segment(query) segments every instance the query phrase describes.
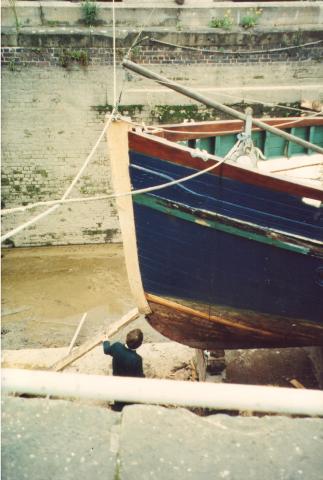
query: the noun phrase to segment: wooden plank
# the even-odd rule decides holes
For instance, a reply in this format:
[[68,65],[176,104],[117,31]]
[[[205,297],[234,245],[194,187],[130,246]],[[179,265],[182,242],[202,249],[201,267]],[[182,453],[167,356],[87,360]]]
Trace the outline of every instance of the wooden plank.
[[[204,122],[197,122],[166,125],[161,125],[163,129],[168,130],[163,132],[165,138],[173,141],[184,140],[196,138],[209,137],[211,134],[215,136],[221,136],[229,134],[237,134],[244,130],[244,122],[240,120],[220,120],[222,121]],[[322,126],[323,124],[323,118],[290,117],[288,118],[263,119],[263,122],[269,125],[279,127],[281,124],[284,129],[299,127]],[[263,130],[258,127],[254,126],[252,128],[252,132],[263,132]]]
[[282,157],[263,161],[258,163],[258,168],[263,171],[274,173],[295,169],[313,166],[318,166],[323,165],[323,156],[319,154],[314,155],[298,155],[291,158]]
[[247,325],[243,323],[225,319],[219,316],[211,315],[178,303],[172,301],[162,297],[147,293],[146,296],[148,301],[158,304],[167,308],[171,309],[175,317],[175,312],[179,312],[188,315],[205,320],[230,327],[238,331],[246,331],[249,333],[254,333],[259,334],[270,337],[274,335],[271,331],[267,330],[263,330],[260,328]]
[[165,336],[174,341],[185,344],[193,348],[205,350],[212,350],[220,348],[232,349],[241,348],[271,348],[292,346],[321,345],[323,337],[323,328],[311,322],[298,322],[295,328],[291,326],[293,322],[286,318],[277,318],[273,319],[271,315],[257,314],[250,315],[250,312],[226,311],[225,317],[217,315],[210,315],[189,307],[177,304],[166,299],[147,294],[147,298],[150,303],[152,313],[146,317],[151,326]]
[[52,365],[51,369],[55,371],[60,371],[72,363],[79,358],[83,356],[102,342],[108,338],[114,335],[124,327],[137,318],[140,314],[138,308],[134,308],[126,314],[119,320],[111,325],[108,329],[103,331],[99,334],[92,338],[76,349],[75,349],[68,355],[64,358]]
[[305,386],[300,382],[296,379],[292,379],[291,381],[290,379],[290,383],[296,388],[301,389],[305,389]]
[[[130,288],[135,302],[141,313],[149,313],[150,309],[145,297],[144,293],[139,265],[137,247],[135,225],[132,198],[129,194],[128,196],[120,196],[116,198],[116,202],[123,242],[123,247],[125,260]],[[130,192],[132,189],[129,172],[128,132],[130,127],[128,123],[122,119],[111,123],[107,132],[108,150],[109,150],[113,189],[116,194],[121,193]]]

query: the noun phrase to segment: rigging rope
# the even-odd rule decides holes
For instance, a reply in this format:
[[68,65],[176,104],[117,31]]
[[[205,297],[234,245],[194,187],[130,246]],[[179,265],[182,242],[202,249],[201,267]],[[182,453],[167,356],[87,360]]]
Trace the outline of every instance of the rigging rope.
[[115,0],[113,0],[112,7],[113,27],[113,107],[116,108],[117,104],[117,89],[116,68],[116,39],[115,10]]
[[148,40],[155,43],[185,50],[197,51],[202,53],[219,54],[247,55],[254,54],[272,53],[276,52],[289,50],[293,49],[297,49],[322,43],[323,40],[320,40],[299,45],[295,45],[264,50],[257,50],[231,51],[221,50],[201,49],[196,47],[184,46],[167,42],[152,38]]

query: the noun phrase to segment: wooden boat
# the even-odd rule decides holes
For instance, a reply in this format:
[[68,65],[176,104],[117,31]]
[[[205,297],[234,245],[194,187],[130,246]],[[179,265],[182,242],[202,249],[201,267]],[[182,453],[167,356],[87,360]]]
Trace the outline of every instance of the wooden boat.
[[[256,165],[245,165],[245,155],[223,161],[237,141],[237,135],[245,131],[245,122],[238,120],[190,123],[149,130],[134,127],[125,121],[114,121],[108,133],[115,191],[122,194],[132,189],[133,194],[117,198],[129,280],[137,305],[154,328],[171,339],[199,349],[305,346],[323,345],[323,203],[322,175],[323,155],[257,127],[249,131],[255,145],[265,153],[267,160],[257,160]],[[323,118],[278,118],[263,120],[266,125],[273,126],[316,145],[323,145]],[[206,170],[203,174],[184,181],[180,180]]]

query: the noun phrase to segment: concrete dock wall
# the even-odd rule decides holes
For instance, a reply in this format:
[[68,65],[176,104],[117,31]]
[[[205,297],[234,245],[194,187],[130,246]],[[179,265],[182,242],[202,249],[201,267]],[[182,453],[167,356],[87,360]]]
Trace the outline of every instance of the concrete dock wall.
[[[208,27],[211,18],[220,18],[227,14],[231,17],[233,24],[239,24],[244,16],[249,15],[257,10],[262,10],[258,17],[257,24],[263,27],[288,26],[321,25],[323,20],[323,1],[300,2],[296,1],[276,2],[222,2],[186,0],[182,6],[177,5],[174,0],[166,0],[161,3],[155,0],[136,2],[132,0],[115,3],[117,26],[132,27],[140,27],[149,25],[151,27],[174,27],[179,24],[183,27],[194,29],[202,27]],[[60,22],[70,26],[80,24],[82,17],[81,3],[58,1],[17,1],[14,6],[21,26],[41,26],[49,22]],[[13,9],[8,0],[5,0],[2,5],[2,25],[6,27],[14,26],[16,19]],[[104,25],[112,25],[112,2],[97,2],[99,6],[99,18]]]

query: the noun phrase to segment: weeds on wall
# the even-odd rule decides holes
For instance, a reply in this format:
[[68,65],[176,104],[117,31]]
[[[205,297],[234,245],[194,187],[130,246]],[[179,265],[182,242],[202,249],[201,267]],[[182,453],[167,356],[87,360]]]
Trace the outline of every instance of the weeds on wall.
[[20,24],[17,13],[16,6],[16,1],[14,0],[9,0],[9,2],[13,12],[15,20],[15,24],[17,32],[18,32],[20,28]]
[[[242,17],[240,21],[239,25],[245,29],[250,29],[256,26],[260,17],[262,13],[262,9],[256,8],[258,9],[250,9],[247,14]],[[221,28],[226,30],[230,30],[234,24],[234,20],[231,14],[230,10],[228,10],[223,17],[218,18],[214,16],[208,25],[212,28]]]
[[228,10],[223,17],[219,18],[213,17],[209,24],[210,28],[221,28],[226,30],[230,30],[230,29],[233,25],[234,21],[229,10]]
[[85,25],[90,26],[94,26],[98,24],[99,7],[95,1],[91,1],[87,0],[81,4],[82,17],[82,21]]
[[8,67],[11,72],[15,72],[17,69],[17,65],[16,60],[17,59],[13,58],[8,62]]
[[62,67],[66,68],[70,68],[74,63],[79,64],[82,66],[86,66],[89,64],[89,60],[88,53],[86,50],[63,50],[59,57],[59,63]]
[[251,9],[248,13],[248,14],[242,17],[239,25],[246,29],[248,29],[252,28],[256,26],[260,17],[262,13],[262,9]]

